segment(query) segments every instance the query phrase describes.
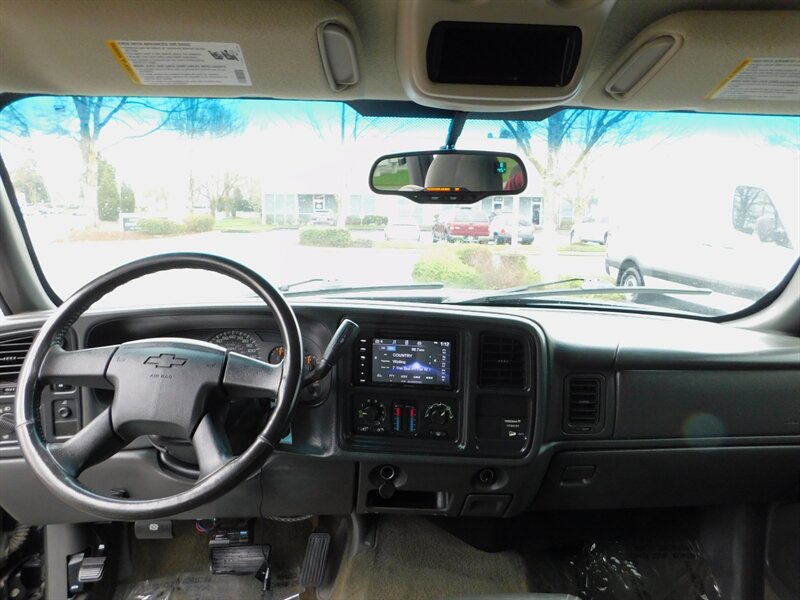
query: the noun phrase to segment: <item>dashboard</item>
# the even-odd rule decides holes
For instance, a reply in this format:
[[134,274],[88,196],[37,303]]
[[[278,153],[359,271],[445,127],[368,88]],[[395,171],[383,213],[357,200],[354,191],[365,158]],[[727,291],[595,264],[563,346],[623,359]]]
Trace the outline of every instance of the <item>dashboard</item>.
[[[724,325],[686,319],[588,311],[462,307],[354,301],[346,304],[293,302],[303,336],[304,368],[312,370],[342,318],[359,324],[360,334],[329,376],[303,389],[292,426],[263,468],[222,498],[179,517],[196,518],[255,515],[344,514],[354,511],[504,517],[532,509],[629,507],[767,501],[800,495],[800,407],[792,390],[800,389],[800,344],[796,338],[740,330]],[[245,355],[279,365],[284,349],[276,326],[267,310],[252,305],[91,311],[79,319],[68,342],[72,348],[93,347],[151,337],[183,337],[211,342]],[[100,493],[142,498],[164,496],[185,489],[197,474],[191,447],[181,440],[141,438],[110,460],[87,470],[81,479]],[[13,372],[0,363],[0,480],[16,484],[0,486],[0,502],[16,519],[30,524],[94,520],[52,498],[25,466],[12,432]],[[44,390],[41,409],[45,436],[52,442],[64,441],[110,403],[113,392],[63,387]],[[244,448],[271,411],[269,401],[231,398],[225,424],[233,449]],[[21,355],[47,314],[8,318],[0,330],[0,353]]]

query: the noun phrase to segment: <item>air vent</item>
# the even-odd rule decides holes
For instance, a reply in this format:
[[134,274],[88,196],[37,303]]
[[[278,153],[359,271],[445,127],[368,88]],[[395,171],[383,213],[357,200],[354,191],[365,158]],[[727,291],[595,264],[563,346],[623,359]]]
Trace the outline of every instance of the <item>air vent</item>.
[[588,434],[600,432],[603,427],[604,378],[600,376],[590,376],[576,375],[567,378],[565,390],[564,425],[565,432],[575,434]]
[[482,334],[480,343],[479,384],[481,388],[523,388],[525,384],[525,353],[522,341],[516,338],[492,334]]
[[34,339],[34,334],[25,334],[14,337],[10,337],[0,341],[0,381],[16,381],[27,353]]

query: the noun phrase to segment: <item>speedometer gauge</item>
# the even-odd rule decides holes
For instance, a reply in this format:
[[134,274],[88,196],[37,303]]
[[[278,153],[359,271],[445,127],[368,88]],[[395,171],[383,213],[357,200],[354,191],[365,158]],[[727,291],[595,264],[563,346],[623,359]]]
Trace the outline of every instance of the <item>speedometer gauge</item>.
[[243,355],[261,360],[261,352],[258,342],[254,336],[243,331],[237,330],[227,330],[216,334],[208,340],[209,342],[223,347],[230,351],[236,352]]

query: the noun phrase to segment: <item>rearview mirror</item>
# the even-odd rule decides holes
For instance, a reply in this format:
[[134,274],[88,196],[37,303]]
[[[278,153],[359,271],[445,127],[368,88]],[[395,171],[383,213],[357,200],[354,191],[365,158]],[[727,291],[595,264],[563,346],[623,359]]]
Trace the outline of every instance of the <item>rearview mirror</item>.
[[517,155],[478,151],[442,150],[438,151],[412,152],[382,156],[374,164],[370,172],[370,189],[378,194],[403,196],[419,203],[452,204],[464,204],[473,203],[485,197],[500,195],[513,195],[521,193],[527,187],[527,171]]

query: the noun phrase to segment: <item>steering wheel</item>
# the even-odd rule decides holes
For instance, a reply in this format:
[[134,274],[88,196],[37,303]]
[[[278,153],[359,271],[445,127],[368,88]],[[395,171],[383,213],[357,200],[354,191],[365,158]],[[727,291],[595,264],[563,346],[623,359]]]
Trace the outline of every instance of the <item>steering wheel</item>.
[[[302,340],[295,314],[281,294],[257,273],[229,259],[198,253],[172,253],[141,259],[113,270],[88,284],[63,303],[44,324],[28,353],[19,378],[15,407],[17,435],[24,457],[37,477],[61,500],[79,510],[110,519],[129,520],[156,518],[181,513],[224,495],[259,467],[279,442],[291,422],[303,375]],[[268,305],[279,327],[286,353],[281,364],[271,365],[206,342],[175,338],[144,339],[111,346],[68,351],[62,348],[69,329],[90,306],[116,288],[141,276],[174,269],[200,269],[225,275],[249,287]],[[171,496],[154,499],[121,499],[102,496],[84,486],[77,478],[85,469],[108,459],[139,436],[152,434],[190,439],[198,460],[201,478],[188,489]],[[63,444],[48,444],[44,438],[38,406],[43,386],[55,383],[114,390],[112,404]],[[275,399],[274,408],[267,422],[250,446],[240,456],[232,457],[219,415],[227,397]]]

